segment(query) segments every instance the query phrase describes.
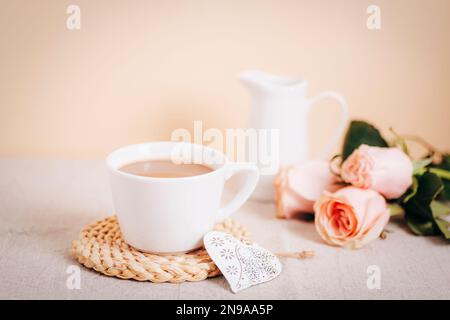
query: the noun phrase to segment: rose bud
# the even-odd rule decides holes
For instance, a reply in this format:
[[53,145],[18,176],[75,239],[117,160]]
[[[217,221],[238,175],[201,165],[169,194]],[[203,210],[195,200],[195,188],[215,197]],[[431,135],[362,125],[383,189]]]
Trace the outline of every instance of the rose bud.
[[349,183],[356,187],[367,189],[372,189],[380,193],[388,199],[393,199],[398,198],[403,195],[412,184],[413,165],[411,160],[404,152],[397,148],[385,148],[368,146],[363,144],[350,155],[343,163],[341,169],[341,176],[344,181]]
[[339,246],[344,246],[353,249],[359,248],[379,237],[385,226],[388,223],[390,215],[384,197],[375,191],[370,189],[362,189],[349,186],[339,190],[334,193],[325,192],[323,196],[315,204],[315,225],[318,232],[322,239],[329,244]]
[[330,173],[327,161],[313,160],[315,161],[308,161],[295,165],[281,168],[279,173],[274,181],[275,193],[275,198],[277,209],[277,217],[282,218],[291,218],[295,216],[299,213],[314,213],[313,205],[316,200],[320,198],[324,190],[334,191],[339,187],[335,184],[336,180],[335,176]]

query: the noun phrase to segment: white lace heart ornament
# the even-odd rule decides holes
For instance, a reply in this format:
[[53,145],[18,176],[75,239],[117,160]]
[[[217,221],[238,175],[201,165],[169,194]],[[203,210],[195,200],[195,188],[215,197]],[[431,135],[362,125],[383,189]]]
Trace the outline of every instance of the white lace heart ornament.
[[204,236],[204,245],[209,255],[220,270],[228,282],[233,292],[236,293],[251,286],[269,281],[275,278],[280,274],[282,267],[277,257],[272,253],[256,244],[247,245],[230,235],[226,233],[215,231],[211,231]]

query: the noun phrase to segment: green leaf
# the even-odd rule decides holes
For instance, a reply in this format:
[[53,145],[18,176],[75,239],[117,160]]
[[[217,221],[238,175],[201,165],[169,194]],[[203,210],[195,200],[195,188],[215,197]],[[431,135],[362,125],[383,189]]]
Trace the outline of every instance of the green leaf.
[[432,211],[435,222],[437,226],[445,237],[446,239],[450,239],[450,207],[439,201],[433,200],[430,206]]
[[413,171],[413,175],[421,175],[425,172],[428,171],[432,173],[445,180],[450,180],[450,171],[439,168],[433,167],[427,167],[420,163],[414,163]]
[[417,192],[418,188],[418,178],[415,176],[413,176],[412,180],[412,184],[408,192],[402,201],[404,203],[408,202]]
[[443,199],[447,201],[450,201],[450,180],[445,180],[444,182],[443,180],[444,188],[441,195],[442,195]]
[[388,144],[385,140],[381,135],[378,129],[372,125],[366,122],[357,120],[353,120],[350,124],[345,136],[344,140],[343,151],[343,161],[356,149],[362,144],[366,144],[372,146],[384,147],[388,147]]
[[[432,168],[442,169],[443,170],[450,171],[450,154],[444,154],[441,163],[437,165],[431,165]],[[450,201],[450,180],[446,179],[445,179],[441,182],[443,182],[444,188],[440,196],[444,200]]]
[[450,170],[450,153],[449,155],[448,153],[443,155],[442,161],[439,165],[439,167],[444,168],[442,169]]
[[419,174],[420,176],[424,172],[426,167],[430,164],[431,164],[432,160],[431,158],[424,158],[426,159],[418,160],[413,162],[413,175]]
[[422,176],[417,176],[417,190],[410,198],[408,195],[408,200],[402,205],[406,212],[405,217],[408,225],[413,232],[419,235],[428,235],[439,234],[440,231],[434,220],[433,212],[430,205],[437,195],[442,191],[443,187],[441,179],[436,175],[426,171]]
[[435,235],[439,234],[439,231],[436,226],[433,220],[421,219],[413,216],[409,216],[406,220],[408,226],[411,231],[415,234],[421,236],[428,236]]

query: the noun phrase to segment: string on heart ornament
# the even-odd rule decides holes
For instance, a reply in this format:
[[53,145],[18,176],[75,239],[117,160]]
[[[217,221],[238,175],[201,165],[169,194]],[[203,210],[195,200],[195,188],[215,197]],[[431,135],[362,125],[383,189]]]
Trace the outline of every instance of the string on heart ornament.
[[[211,258],[220,270],[229,284],[232,292],[236,293],[242,290],[255,285],[269,281],[277,277],[280,273],[282,269],[281,264],[276,255],[256,244],[245,243],[235,238],[229,234],[217,231],[211,231],[204,236],[204,242],[205,248]],[[309,258],[315,254],[310,251],[304,251],[295,253],[283,253],[277,254],[281,257],[304,258]]]

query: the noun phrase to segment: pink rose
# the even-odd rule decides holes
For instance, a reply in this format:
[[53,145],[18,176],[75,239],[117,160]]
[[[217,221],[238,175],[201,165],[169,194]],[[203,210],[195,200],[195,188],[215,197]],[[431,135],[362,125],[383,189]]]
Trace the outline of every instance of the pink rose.
[[350,155],[343,163],[341,169],[341,175],[343,180],[357,187],[367,189],[372,189],[380,193],[388,199],[394,199],[399,197],[405,193],[412,183],[413,164],[409,157],[402,151],[397,148],[387,148],[373,147],[363,144]]
[[349,186],[339,190],[334,193],[325,192],[321,199],[316,202],[315,207],[315,225],[319,234],[328,244],[348,247],[352,249],[359,248],[373,240],[378,238],[386,224],[388,223],[390,215],[384,198],[378,193],[370,189],[362,189]]
[[274,182],[275,192],[275,197],[277,208],[277,216],[280,218],[292,218],[298,213],[314,213],[313,205],[316,200],[320,198],[324,190],[333,191],[337,189],[335,176],[330,173],[327,161],[313,160],[315,161],[309,161],[296,165],[282,168]]

